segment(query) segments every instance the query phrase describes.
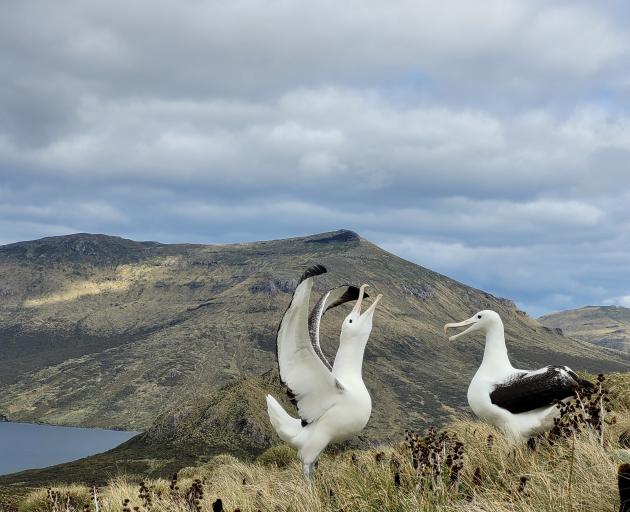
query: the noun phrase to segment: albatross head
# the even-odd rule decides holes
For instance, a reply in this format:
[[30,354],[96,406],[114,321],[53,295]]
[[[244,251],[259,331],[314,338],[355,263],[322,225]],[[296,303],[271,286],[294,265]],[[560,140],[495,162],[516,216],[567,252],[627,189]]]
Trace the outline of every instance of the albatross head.
[[354,307],[342,324],[340,341],[353,340],[362,341],[366,343],[372,328],[372,320],[375,309],[383,294],[379,294],[369,308],[361,315],[361,308],[365,290],[369,285],[364,284],[360,287],[359,296]]
[[467,329],[457,334],[450,337],[448,341],[452,341],[465,334],[476,331],[480,331],[485,334],[493,328],[498,327],[504,328],[500,316],[495,312],[491,310],[481,310],[470,318],[461,322],[455,323],[447,323],[444,327],[445,334],[448,329],[470,325]]

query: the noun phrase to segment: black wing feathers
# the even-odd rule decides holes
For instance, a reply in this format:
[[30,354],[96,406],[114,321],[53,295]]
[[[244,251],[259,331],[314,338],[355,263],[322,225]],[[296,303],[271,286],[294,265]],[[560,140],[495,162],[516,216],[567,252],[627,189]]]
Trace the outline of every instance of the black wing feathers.
[[492,403],[515,414],[521,413],[552,405],[556,401],[571,397],[582,388],[589,388],[593,386],[590,382],[580,378],[568,368],[559,366],[548,366],[544,371],[540,371],[518,375],[499,385],[489,394]]
[[[316,344],[318,339],[319,324],[325,312],[344,303],[357,300],[360,292],[358,287],[350,285],[346,285],[335,289],[330,290],[322,296],[313,308],[309,316],[308,324],[309,330],[313,343]],[[369,297],[368,293],[364,293],[364,297]]]
[[595,385],[591,382],[578,376],[577,374],[570,369],[565,367],[565,369],[572,379],[576,381],[580,388],[589,390],[593,390],[595,389]]
[[312,277],[317,276],[323,274],[327,272],[327,270],[324,266],[320,264],[316,264],[308,268],[302,275],[299,280],[298,285],[306,279]]
[[[356,301],[359,296],[360,290],[358,287],[351,285],[347,285],[347,288],[343,294],[331,303],[326,305],[326,309],[324,312],[328,310],[350,301]],[[368,298],[369,294],[366,292],[364,292],[364,298]]]

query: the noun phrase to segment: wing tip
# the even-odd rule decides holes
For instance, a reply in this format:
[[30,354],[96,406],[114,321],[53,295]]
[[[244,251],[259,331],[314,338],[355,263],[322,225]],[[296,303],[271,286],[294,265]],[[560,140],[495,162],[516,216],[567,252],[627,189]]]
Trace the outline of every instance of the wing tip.
[[[345,302],[357,300],[359,296],[360,288],[354,285],[350,285],[346,285],[348,290],[339,298]],[[364,291],[364,298],[368,298],[370,297],[368,293]]]
[[579,381],[578,379],[578,383],[582,389],[585,389],[591,391],[595,390],[596,388],[595,384],[588,380],[580,377],[578,375]]
[[298,284],[302,283],[305,280],[312,277],[326,273],[327,271],[326,267],[320,264],[315,264],[305,270],[300,279]]
[[575,382],[578,388],[591,391],[595,390],[596,385],[587,379],[581,377],[568,367],[565,366],[564,369],[568,374]]

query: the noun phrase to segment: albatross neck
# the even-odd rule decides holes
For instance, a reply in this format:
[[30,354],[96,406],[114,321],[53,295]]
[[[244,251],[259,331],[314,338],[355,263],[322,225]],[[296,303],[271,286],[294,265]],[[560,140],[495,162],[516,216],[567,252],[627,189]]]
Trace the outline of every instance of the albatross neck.
[[481,366],[484,370],[497,371],[509,369],[513,369],[509,359],[505,342],[504,328],[502,324],[494,324],[486,331],[486,339],[483,360]]
[[333,367],[333,374],[340,376],[362,378],[362,366],[365,348],[366,344],[358,342],[349,341],[340,345],[336,355]]

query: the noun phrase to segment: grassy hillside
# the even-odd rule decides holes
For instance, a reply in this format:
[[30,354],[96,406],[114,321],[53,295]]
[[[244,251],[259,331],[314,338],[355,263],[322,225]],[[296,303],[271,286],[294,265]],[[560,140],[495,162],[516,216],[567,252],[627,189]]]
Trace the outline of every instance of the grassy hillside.
[[561,328],[565,334],[597,345],[622,351],[630,354],[630,308],[615,306],[588,306],[579,309],[563,311],[543,316],[538,319],[544,325],[554,328]]
[[[630,357],[555,333],[516,309],[510,301],[492,296],[394,256],[347,230],[294,239],[231,245],[170,245],[83,234],[43,239],[0,247],[0,382],[0,413],[16,420],[145,430],[156,417],[194,400],[212,397],[212,392],[243,377],[260,375],[275,367],[275,331],[299,275],[306,266],[319,261],[330,271],[315,282],[318,293],[342,283],[370,283],[372,293],[384,293],[365,356],[365,380],[376,405],[366,435],[373,439],[385,439],[402,434],[401,416],[414,428],[446,422],[465,401],[465,389],[482,357],[483,341],[481,335],[449,344],[441,329],[445,322],[467,318],[479,308],[495,309],[504,317],[509,348],[516,365],[525,367],[558,362],[594,372],[629,369]],[[325,352],[334,356],[340,323],[348,310],[347,305],[325,317],[322,342]]]
[[[604,427],[603,437],[589,429],[553,442],[539,441],[535,451],[508,445],[502,435],[488,425],[462,418],[451,422],[446,429],[450,437],[442,444],[438,436],[420,441],[415,450],[421,464],[414,468],[411,449],[402,442],[365,450],[329,451],[320,460],[316,477],[312,485],[304,481],[301,466],[293,451],[282,444],[265,452],[254,462],[244,462],[228,455],[214,456],[203,464],[181,470],[174,485],[171,479],[143,479],[128,475],[111,475],[108,484],[99,489],[101,511],[118,512],[127,498],[129,509],[160,511],[211,511],[216,500],[221,499],[225,510],[263,511],[291,510],[296,512],[361,511],[396,511],[575,512],[616,512],[619,508],[617,485],[617,469],[620,463],[630,461],[630,452],[626,443],[620,443],[620,434],[630,428],[630,375],[613,375],[608,381],[614,410],[607,416],[617,420]],[[92,504],[88,487],[81,485],[53,485],[53,490],[64,496],[68,492],[76,509]],[[50,510],[45,490],[35,490],[21,500],[20,510],[26,512]],[[407,424],[409,417],[401,417],[400,421]]]

